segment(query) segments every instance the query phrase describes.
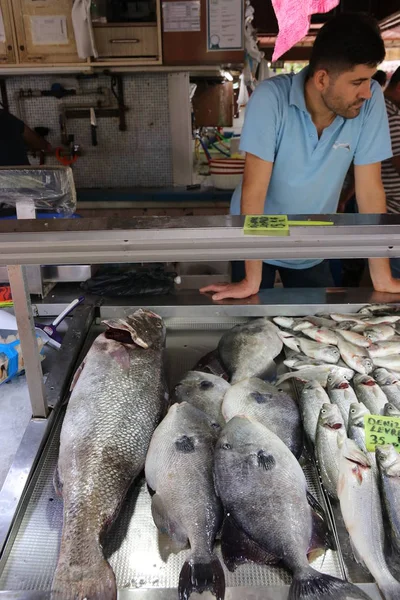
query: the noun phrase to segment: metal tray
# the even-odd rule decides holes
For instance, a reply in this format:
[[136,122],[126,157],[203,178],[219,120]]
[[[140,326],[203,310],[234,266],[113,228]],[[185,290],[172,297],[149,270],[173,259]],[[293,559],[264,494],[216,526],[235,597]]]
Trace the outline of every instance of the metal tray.
[[[52,478],[58,455],[59,436],[63,416],[61,412],[39,462],[34,476],[27,490],[0,564],[0,590],[7,590],[3,598],[45,598],[50,589],[58,554],[62,524],[62,501],[55,496],[52,484]],[[189,551],[175,552],[170,540],[158,532],[153,522],[150,509],[150,497],[142,477],[131,489],[123,505],[120,515],[107,536],[105,547],[105,552],[115,572],[119,590],[119,598],[141,598],[148,600],[169,600],[177,597],[176,590],[180,570]],[[166,367],[170,387],[174,385],[188,369],[192,367],[201,356],[215,348],[223,331],[244,320],[235,318],[215,319],[167,319],[168,334],[166,356]],[[290,574],[282,568],[249,564],[238,568],[234,574],[225,570],[227,587],[226,600],[252,600],[265,599],[286,600],[291,578]],[[338,551],[329,550],[312,563],[317,570],[339,577],[345,577],[345,568],[339,547]],[[301,461],[310,490],[324,507],[329,511],[314,462],[306,451]],[[87,348],[100,331],[100,327],[93,327],[87,341]],[[365,587],[372,599],[379,598],[375,585]],[[214,598],[211,594],[205,593],[200,597],[204,600]],[[200,596],[193,594],[192,599]]]

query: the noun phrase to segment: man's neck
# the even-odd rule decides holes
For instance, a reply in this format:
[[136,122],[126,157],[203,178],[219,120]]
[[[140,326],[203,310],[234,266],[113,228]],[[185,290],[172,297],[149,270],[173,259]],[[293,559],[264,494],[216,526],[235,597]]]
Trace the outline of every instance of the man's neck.
[[334,120],[336,116],[324,103],[319,93],[316,89],[311,79],[306,80],[304,90],[305,102],[307,109],[311,116],[311,118],[317,129],[319,137],[323,131],[323,130],[329,126]]
[[391,92],[390,88],[387,88],[384,93],[384,96],[393,103],[396,107],[400,109],[400,99]]

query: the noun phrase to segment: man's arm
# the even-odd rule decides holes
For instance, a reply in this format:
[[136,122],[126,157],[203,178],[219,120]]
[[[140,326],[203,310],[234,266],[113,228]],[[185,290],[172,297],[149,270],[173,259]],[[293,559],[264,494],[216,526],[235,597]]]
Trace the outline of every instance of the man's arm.
[[[386,213],[386,199],[381,177],[381,163],[374,163],[365,165],[355,165],[354,169],[356,197],[360,214],[377,214]],[[371,258],[369,261],[370,274],[375,290],[381,292],[396,293],[400,293],[400,281],[392,277],[389,258]]]
[[[241,214],[246,215],[255,215],[264,213],[265,200],[272,172],[273,166],[272,162],[265,161],[252,154],[247,152],[242,186],[241,209]],[[222,300],[228,298],[242,299],[256,294],[259,290],[262,277],[262,261],[245,261],[246,273],[245,279],[237,283],[212,285],[202,288],[200,292],[216,292],[213,296],[213,300]]]
[[400,177],[400,155],[396,155],[398,156],[394,156],[391,160],[393,166],[399,175]]
[[46,151],[51,150],[51,146],[49,142],[35,132],[26,125],[24,125],[23,138],[25,143],[31,150],[38,151]]

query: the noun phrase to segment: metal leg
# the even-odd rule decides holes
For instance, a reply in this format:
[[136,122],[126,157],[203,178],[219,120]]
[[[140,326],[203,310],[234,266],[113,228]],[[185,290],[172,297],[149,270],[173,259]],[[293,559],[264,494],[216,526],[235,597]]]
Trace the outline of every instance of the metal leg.
[[45,396],[41,363],[34,326],[32,310],[24,266],[19,265],[8,266],[8,272],[18,329],[21,347],[24,361],[26,376],[30,397],[33,417],[47,418],[48,413],[48,406]]

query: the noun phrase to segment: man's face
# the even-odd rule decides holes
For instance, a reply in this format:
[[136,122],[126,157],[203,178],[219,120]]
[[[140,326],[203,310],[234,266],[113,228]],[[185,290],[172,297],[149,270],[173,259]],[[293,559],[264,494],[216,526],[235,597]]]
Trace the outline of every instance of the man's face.
[[377,68],[364,65],[357,65],[353,70],[344,72],[339,74],[326,74],[325,83],[321,92],[321,96],[326,106],[335,114],[348,119],[353,119],[359,115],[363,103],[371,97],[371,78],[374,74]]

